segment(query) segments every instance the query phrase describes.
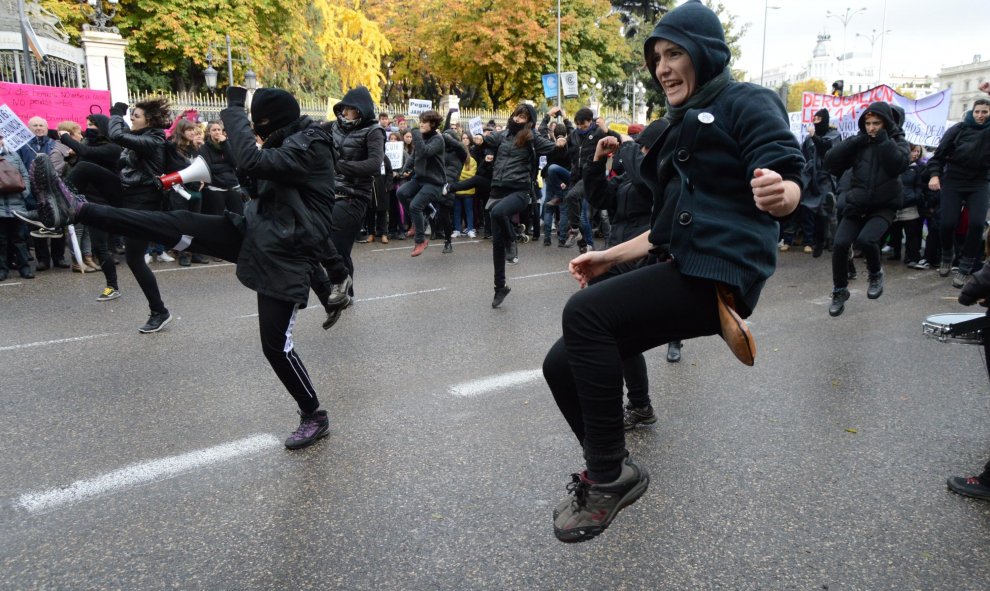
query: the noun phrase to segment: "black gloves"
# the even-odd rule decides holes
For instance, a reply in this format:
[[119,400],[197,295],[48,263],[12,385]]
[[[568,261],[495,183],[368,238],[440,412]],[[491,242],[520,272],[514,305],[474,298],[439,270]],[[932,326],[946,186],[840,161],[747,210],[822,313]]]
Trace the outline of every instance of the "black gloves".
[[247,94],[247,89],[239,86],[229,86],[226,91],[226,95],[228,107],[244,107],[246,102]]
[[875,135],[872,139],[873,142],[878,144],[886,142],[889,138],[888,132],[884,129],[880,129]]
[[990,280],[990,276],[982,270],[972,275],[961,290],[958,300],[960,304],[968,306],[975,304],[980,300],[990,297],[990,285],[987,280]]
[[128,107],[127,103],[120,102],[116,102],[110,110],[110,115],[117,115],[122,117],[126,115]]

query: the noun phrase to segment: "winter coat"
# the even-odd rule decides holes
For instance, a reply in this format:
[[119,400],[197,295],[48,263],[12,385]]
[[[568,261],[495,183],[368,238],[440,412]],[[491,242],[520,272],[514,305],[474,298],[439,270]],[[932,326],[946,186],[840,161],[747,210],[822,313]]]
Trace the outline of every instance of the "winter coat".
[[444,160],[445,174],[446,182],[451,183],[456,182],[459,178],[465,162],[468,157],[468,153],[467,149],[460,140],[458,133],[454,130],[443,132],[443,137],[445,145]]
[[[539,156],[550,154],[559,149],[554,142],[534,130],[532,139],[522,147],[515,146],[516,137],[508,128],[485,137],[485,145],[495,151],[492,186],[507,189],[527,189],[531,187],[538,170]],[[531,121],[535,121],[535,109],[528,107]]]
[[0,159],[5,160],[18,170],[23,180],[25,187],[25,191],[14,193],[4,193],[0,194],[0,218],[9,218],[14,217],[13,211],[17,211],[23,213],[27,211],[26,202],[30,194],[30,177],[26,168],[17,152],[4,150],[0,155]]
[[469,149],[470,155],[477,165],[476,176],[486,178],[490,180],[492,177],[494,166],[494,160],[488,161],[487,156],[491,155],[494,159],[495,151],[483,143],[479,145],[473,143]]
[[60,141],[75,152],[79,161],[90,162],[118,174],[118,167],[122,148],[108,139],[109,119],[100,115],[100,118],[94,120],[99,132],[98,137],[92,139],[86,138],[80,142],[73,139],[66,133],[61,134]]
[[125,193],[140,193],[157,191],[155,179],[164,173],[166,157],[166,140],[164,130],[148,127],[132,133],[120,115],[112,115],[109,122],[108,138],[123,149],[120,155],[119,166],[122,186]]
[[225,213],[244,235],[238,258],[236,274],[243,285],[259,293],[305,307],[309,299],[310,279],[325,255],[330,236],[335,177],[332,137],[306,116],[272,134],[260,150],[256,147],[254,134],[244,107],[229,107],[220,112],[237,169],[255,180],[258,196],[247,203],[243,217],[230,212]]
[[968,111],[963,121],[953,126],[946,132],[934,153],[928,161],[928,172],[931,177],[940,177],[940,183],[948,182],[958,188],[966,190],[974,189],[987,185],[990,168],[990,120],[982,125],[977,125],[972,115],[972,111]]
[[825,156],[832,147],[841,141],[841,135],[837,129],[832,128],[823,136],[816,135],[807,137],[802,144],[801,149],[806,162],[804,171],[805,187],[801,195],[801,205],[818,212],[822,209],[828,195],[835,192],[835,179],[825,167],[824,162]]
[[441,186],[446,183],[446,172],[444,164],[445,142],[441,134],[435,131],[424,134],[417,128],[412,130],[414,150],[408,166],[413,170],[414,177],[420,184],[430,184]]
[[239,182],[235,169],[233,157],[231,153],[229,142],[225,141],[218,144],[209,139],[199,149],[199,155],[203,157],[207,164],[211,175],[211,181],[207,187],[228,190],[238,186]]
[[903,199],[902,208],[906,208],[914,206],[922,207],[928,200],[928,183],[930,179],[925,166],[919,162],[912,162],[900,176],[903,190]]
[[680,123],[670,128],[654,142],[641,165],[642,176],[651,187],[654,199],[650,238],[655,254],[664,259],[668,253],[683,275],[724,283],[733,290],[738,313],[745,318],[754,310],[765,282],[775,271],[779,230],[778,220],[755,206],[750,182],[757,168],[768,168],[780,174],[783,178],[803,186],[802,173],[805,163],[799,145],[790,130],[784,105],[773,91],[748,83],[730,83],[707,107],[688,109]]
[[601,129],[593,121],[591,126],[586,130],[575,129],[569,133],[567,146],[567,150],[571,164],[570,169],[571,177],[575,183],[582,178],[584,167],[592,162],[599,140],[609,135],[608,130]]
[[613,159],[613,171],[620,173],[608,180],[606,173],[606,159],[594,160],[584,168],[583,179],[585,196],[592,207],[608,211],[611,230],[607,247],[630,240],[649,229],[653,199],[649,185],[642,177],[640,169],[644,156],[638,143],[629,140],[621,144]]
[[[900,178],[910,161],[910,147],[904,138],[904,134],[894,122],[891,108],[887,103],[877,102],[871,104],[859,119],[860,133],[837,144],[825,156],[825,166],[833,174],[840,177],[847,168],[853,171],[849,190],[844,196],[845,206],[843,216],[870,216],[877,215],[892,221],[897,210],[901,208],[903,191]],[[873,139],[865,131],[865,118],[868,113],[877,114],[884,122],[884,126]]]
[[[357,198],[369,204],[372,200],[374,177],[380,173],[385,154],[386,133],[378,122],[373,101],[369,92],[365,87],[361,86],[347,92],[343,98],[333,108],[337,119],[329,124],[337,160],[335,164],[336,176],[336,198]],[[342,116],[344,106],[357,109],[361,115],[357,121],[349,122]]]

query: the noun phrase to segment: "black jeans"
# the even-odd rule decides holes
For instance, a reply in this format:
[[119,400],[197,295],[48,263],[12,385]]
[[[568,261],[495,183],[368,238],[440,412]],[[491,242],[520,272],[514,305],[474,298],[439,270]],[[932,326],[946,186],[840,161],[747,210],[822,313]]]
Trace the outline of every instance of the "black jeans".
[[719,334],[720,330],[714,282],[682,275],[671,262],[642,267],[590,286],[573,294],[565,306],[562,317],[563,335],[551,348],[544,361],[543,372],[557,404],[565,419],[582,446],[590,478],[599,480],[616,475],[626,454],[623,420],[623,361],[655,347],[672,341]]
[[[354,268],[351,254],[355,240],[361,229],[368,204],[363,200],[355,198],[339,198],[333,202],[331,221],[331,240],[338,255],[342,258],[348,274],[354,276]],[[335,277],[338,273],[334,272],[332,264],[326,267],[331,276],[338,284],[344,277]]]
[[[78,219],[83,224],[127,237],[127,241],[138,240],[145,244],[153,242],[182,247],[192,246],[200,253],[236,263],[244,237],[228,217],[193,213],[181,210],[168,212],[121,209],[95,204],[88,204],[79,212]],[[310,413],[316,410],[319,404],[314,387],[301,360],[295,352],[291,334],[299,304],[259,294],[257,298],[262,351],[280,380],[296,401],[303,412]],[[135,251],[143,259],[144,248]],[[133,252],[128,242],[128,258]]]
[[[155,239],[149,240],[143,237],[152,235],[144,232],[136,233],[116,232],[113,228],[108,231],[124,236],[124,242],[126,251],[125,260],[147,300],[152,313],[160,313],[166,311],[155,276],[144,260],[144,254],[151,242],[163,243],[169,246],[177,244],[178,240],[161,240]],[[100,211],[110,212],[139,211],[143,213],[161,213],[162,203],[162,195],[158,191],[152,189],[142,192],[125,193],[122,199],[124,208],[118,209],[107,206],[98,206]],[[82,223],[90,225],[84,218],[79,218]],[[106,230],[106,226],[99,226]]]
[[8,272],[8,246],[13,251],[14,257],[19,271],[25,272],[30,270],[26,244],[21,234],[21,224],[20,220],[14,217],[5,217],[0,219],[0,263],[0,271]]
[[833,285],[835,289],[847,288],[848,284],[848,264],[850,248],[854,245],[856,249],[860,250],[866,260],[867,268],[872,275],[881,272],[880,250],[879,242],[887,231],[889,223],[886,219],[878,216],[843,216],[837,228],[833,246],[832,263]]
[[959,271],[964,274],[969,274],[977,261],[990,198],[990,187],[985,183],[977,189],[959,189],[950,181],[941,185],[941,206],[940,210],[941,222],[939,233],[942,260],[952,259],[955,230],[959,222],[961,209],[963,202],[967,203],[969,216],[966,237],[960,254]]
[[202,192],[202,202],[201,211],[206,214],[221,215],[226,211],[230,211],[243,216],[244,207],[243,194],[240,189],[232,189],[224,191],[212,189],[205,187]]
[[896,221],[891,224],[890,233],[890,244],[893,250],[892,254],[896,257],[900,257],[902,249],[902,238],[904,243],[904,252],[903,259],[905,263],[914,262],[918,262],[921,257],[922,229],[922,222],[921,218],[910,220]]
[[[506,249],[515,241],[515,232],[511,225],[511,217],[528,208],[531,198],[528,190],[517,190],[506,195],[495,205],[491,209],[493,262],[494,268],[494,285],[496,289],[505,287],[506,279],[505,275],[506,255]],[[493,197],[497,196],[498,192],[493,190]]]

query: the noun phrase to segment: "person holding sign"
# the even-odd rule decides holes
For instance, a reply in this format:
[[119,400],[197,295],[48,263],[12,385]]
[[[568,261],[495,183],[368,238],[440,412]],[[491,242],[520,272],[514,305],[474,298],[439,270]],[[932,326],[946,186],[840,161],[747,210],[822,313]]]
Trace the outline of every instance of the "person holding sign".
[[[644,495],[651,476],[630,457],[626,448],[623,418],[623,361],[644,351],[674,340],[721,334],[734,344],[733,354],[751,364],[754,351],[738,338],[746,335],[740,317],[748,317],[755,309],[766,280],[775,272],[778,218],[792,213],[799,203],[804,160],[780,98],[770,89],[733,80],[729,66],[730,54],[718,16],[698,0],[691,0],[666,13],[644,44],[646,67],[666,96],[668,129],[651,142],[639,171],[653,198],[650,230],[609,249],[584,253],[571,261],[568,269],[582,289],[571,296],[562,313],[563,336],[550,348],[543,365],[544,375],[559,408],[584,451],[586,469],[572,475],[567,494],[553,509],[554,534],[562,542],[585,542],[605,531],[620,511]],[[649,256],[648,264],[601,282],[590,283],[615,266]]]
[[[950,274],[953,260],[954,233],[959,221],[962,204],[967,204],[969,211],[969,224],[962,250],[959,254],[958,270],[952,280],[952,286],[961,288],[977,263],[990,196],[987,182],[990,171],[990,100],[982,98],[975,100],[972,110],[966,113],[962,121],[946,131],[939,145],[928,162],[928,171],[930,175],[929,190],[941,192],[941,218],[939,232],[942,253],[939,268],[939,276],[946,277]],[[990,82],[979,86],[982,91],[990,93]]]

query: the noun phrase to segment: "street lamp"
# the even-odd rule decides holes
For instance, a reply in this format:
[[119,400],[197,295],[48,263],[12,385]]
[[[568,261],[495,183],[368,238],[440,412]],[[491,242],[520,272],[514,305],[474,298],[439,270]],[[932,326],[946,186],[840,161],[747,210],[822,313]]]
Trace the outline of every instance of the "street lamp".
[[[229,34],[225,36],[227,57],[228,85],[234,86],[233,67],[232,65],[234,61],[247,64],[248,69],[244,74],[246,88],[252,91],[257,88],[257,77],[254,71],[250,68],[252,62],[249,51],[243,47],[239,48],[245,53],[245,58],[232,58],[232,52],[231,39]],[[203,73],[207,87],[212,91],[217,87],[218,77],[218,71],[212,67],[212,62],[214,58],[214,43],[210,42],[209,48],[205,57],[209,66]]]
[[624,94],[621,106],[623,112],[629,110],[631,115],[630,122],[635,124],[636,118],[637,97],[641,98],[645,96],[645,87],[642,82],[634,78],[624,83]]
[[854,10],[848,7],[847,7],[844,14],[835,14],[830,11],[826,11],[826,18],[835,18],[843,24],[843,53],[841,61],[842,61],[840,74],[845,74],[846,48],[846,31],[849,23],[852,19],[855,16],[868,10],[864,7],[862,7]]
[[768,0],[765,0],[765,8],[763,34],[763,41],[761,63],[761,80],[760,85],[764,86],[765,57],[766,41],[768,18],[768,12],[770,8],[776,10],[782,8],[778,6],[768,6]]
[[[876,41],[881,39],[886,34],[892,32],[892,31],[888,29],[878,33],[876,29],[873,29],[869,35],[857,33],[855,37],[861,37],[869,41],[871,48],[871,67],[873,58],[874,48]],[[882,75],[882,53],[881,51],[880,62],[877,69],[877,83],[879,86]]]

